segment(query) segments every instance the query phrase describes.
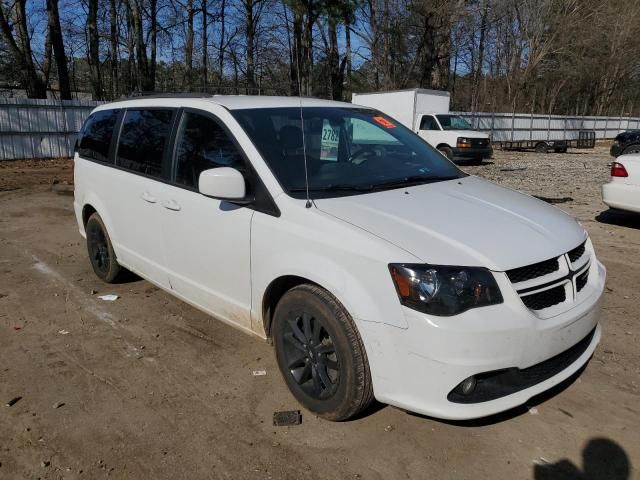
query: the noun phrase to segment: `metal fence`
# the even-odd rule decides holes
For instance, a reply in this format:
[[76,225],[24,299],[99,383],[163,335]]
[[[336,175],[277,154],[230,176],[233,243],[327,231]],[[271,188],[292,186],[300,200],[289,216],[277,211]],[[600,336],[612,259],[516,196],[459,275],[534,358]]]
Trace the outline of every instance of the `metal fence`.
[[613,138],[622,131],[640,128],[640,117],[626,117],[566,116],[531,114],[456,112],[472,124],[474,129],[483,131],[489,134],[493,142],[540,140],[577,140],[580,131],[591,130],[595,132],[596,139],[608,139]]
[[[17,98],[0,98],[0,160],[69,157],[73,155],[73,148],[77,134],[90,111],[101,102],[79,100],[65,101],[48,99],[44,100]],[[487,132],[494,142],[530,140],[576,140],[581,130],[594,130],[598,139],[612,138],[624,130],[640,128],[640,117],[585,117],[526,114],[456,112],[469,121],[475,129]]]
[[48,99],[0,98],[0,160],[21,159],[61,158],[72,156],[76,137],[89,113],[100,102],[74,100],[64,101]]

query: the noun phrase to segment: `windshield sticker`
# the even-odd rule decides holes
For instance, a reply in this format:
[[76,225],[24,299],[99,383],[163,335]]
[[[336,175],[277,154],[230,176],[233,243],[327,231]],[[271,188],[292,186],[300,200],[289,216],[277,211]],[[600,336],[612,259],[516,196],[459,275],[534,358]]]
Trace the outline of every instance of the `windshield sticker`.
[[374,115],[373,120],[385,128],[390,129],[394,128],[397,126],[391,122],[383,117],[379,116],[375,116]]

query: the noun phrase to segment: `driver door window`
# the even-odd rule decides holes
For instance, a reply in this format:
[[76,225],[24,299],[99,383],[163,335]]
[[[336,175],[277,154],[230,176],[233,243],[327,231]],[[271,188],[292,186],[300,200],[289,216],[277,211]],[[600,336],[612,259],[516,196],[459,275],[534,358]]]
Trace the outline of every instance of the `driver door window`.
[[230,167],[242,170],[243,159],[232,140],[224,129],[213,118],[187,111],[183,113],[178,132],[176,148],[175,183],[193,189],[197,189],[199,176],[202,171],[213,168],[222,167]]
[[430,115],[427,115],[423,116],[421,121],[420,130],[440,130],[440,129],[434,117]]

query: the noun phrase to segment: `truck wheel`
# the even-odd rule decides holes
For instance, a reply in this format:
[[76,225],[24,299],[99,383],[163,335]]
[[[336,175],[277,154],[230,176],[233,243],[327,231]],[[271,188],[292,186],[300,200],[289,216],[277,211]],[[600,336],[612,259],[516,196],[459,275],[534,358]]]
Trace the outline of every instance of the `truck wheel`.
[[636,154],[640,153],[640,144],[635,144],[637,145],[631,145],[625,148],[625,149],[623,152],[623,154]]
[[535,151],[538,153],[547,153],[549,148],[549,146],[544,142],[538,142],[535,147]]
[[444,155],[445,155],[448,159],[453,161],[453,151],[450,147],[446,146],[441,146],[437,149]]
[[109,237],[105,226],[98,213],[93,213],[89,218],[85,227],[88,253],[91,264],[96,275],[102,280],[107,283],[114,283],[122,269],[118,263]]
[[278,366],[291,393],[305,408],[326,419],[334,421],[346,420],[365,409],[373,400],[372,382],[367,357],[362,340],[350,315],[332,295],[316,285],[303,284],[288,291],[278,303],[274,313],[273,328],[273,338]]

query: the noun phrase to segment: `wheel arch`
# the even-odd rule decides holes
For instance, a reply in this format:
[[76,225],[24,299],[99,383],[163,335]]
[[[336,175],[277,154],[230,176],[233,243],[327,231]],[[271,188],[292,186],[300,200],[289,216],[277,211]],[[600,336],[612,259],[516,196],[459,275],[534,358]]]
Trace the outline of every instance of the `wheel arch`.
[[267,338],[271,338],[271,327],[273,318],[273,314],[278,303],[287,292],[298,285],[307,284],[315,285],[328,291],[325,287],[316,282],[302,276],[296,275],[281,275],[270,282],[263,295],[261,309],[263,327]]
[[[82,205],[80,213],[82,222],[82,232],[83,236],[86,236],[85,228],[88,220],[93,213],[98,213],[107,230],[112,243],[117,236],[117,232],[114,231],[113,225],[108,210],[95,194],[90,194],[83,198],[79,204]],[[115,244],[112,248],[116,249]]]

